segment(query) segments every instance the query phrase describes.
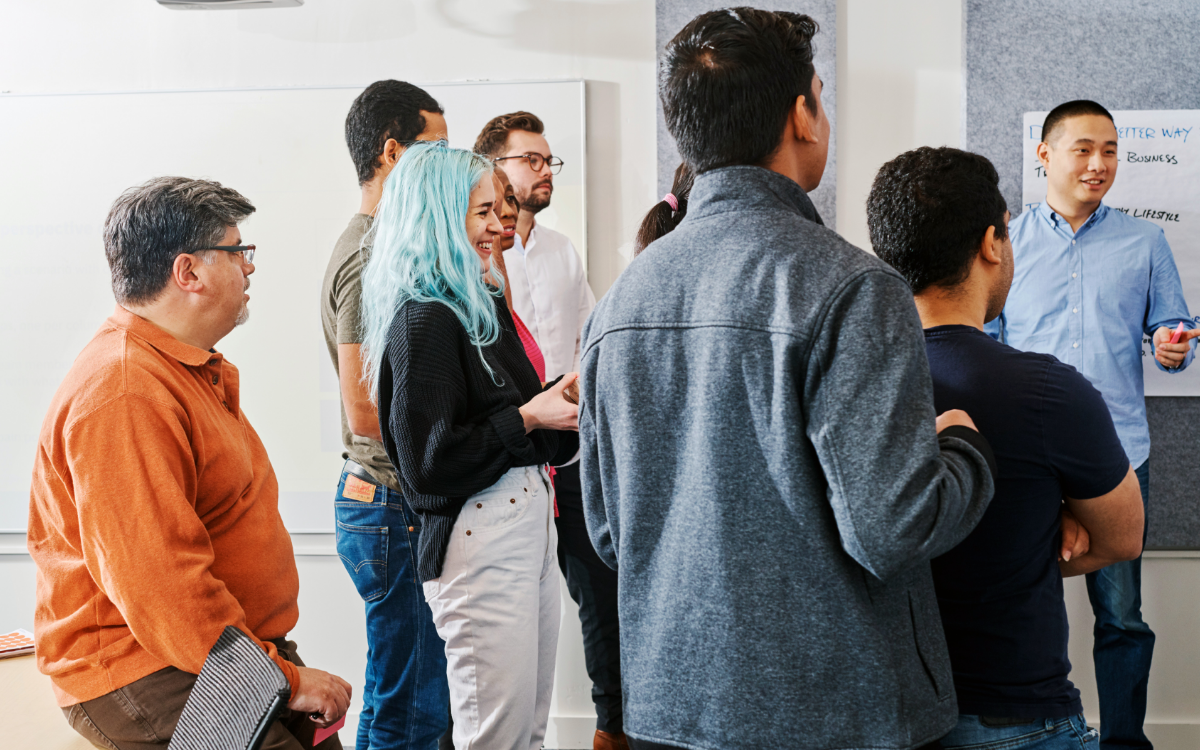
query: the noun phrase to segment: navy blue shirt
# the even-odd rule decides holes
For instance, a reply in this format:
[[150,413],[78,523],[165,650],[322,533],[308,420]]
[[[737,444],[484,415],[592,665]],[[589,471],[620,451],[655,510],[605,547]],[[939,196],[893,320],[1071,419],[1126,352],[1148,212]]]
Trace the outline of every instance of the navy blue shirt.
[[1060,514],[1063,497],[1083,499],[1098,497],[1115,489],[1128,473],[1129,464],[1102,396],[1079,372],[1049,355],[1018,351],[969,326],[951,325],[925,329],[927,353],[933,379],[936,410],[965,409],[991,445],[999,469],[994,498],[979,524],[956,548],[932,561],[935,587],[949,649],[960,714],[1037,718],[1062,718],[1083,712],[1078,691],[1069,681],[1068,624],[1058,559],[1061,533]]

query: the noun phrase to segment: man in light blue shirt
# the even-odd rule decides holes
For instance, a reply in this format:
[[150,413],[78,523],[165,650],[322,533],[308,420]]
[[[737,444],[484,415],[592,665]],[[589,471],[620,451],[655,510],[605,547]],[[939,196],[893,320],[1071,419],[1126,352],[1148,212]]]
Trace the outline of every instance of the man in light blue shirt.
[[[1193,356],[1191,340],[1200,334],[1190,316],[1173,256],[1161,228],[1101,204],[1117,171],[1117,132],[1110,113],[1096,102],[1080,100],[1060,105],[1047,115],[1037,155],[1048,179],[1046,202],[1026,211],[1010,224],[1015,266],[1012,288],[1003,314],[987,326],[988,332],[1017,349],[1051,354],[1080,371],[1102,393],[1125,451],[1138,476],[1144,504],[1149,496],[1149,438],[1143,386],[1142,335],[1152,336],[1156,366],[1174,374],[1187,367]],[[1143,731],[1154,634],[1140,616],[1140,558],[1087,574],[1087,588],[1096,618],[1094,654],[1101,715],[1101,748],[1152,748]],[[1189,329],[1177,344],[1169,342],[1178,323]]]

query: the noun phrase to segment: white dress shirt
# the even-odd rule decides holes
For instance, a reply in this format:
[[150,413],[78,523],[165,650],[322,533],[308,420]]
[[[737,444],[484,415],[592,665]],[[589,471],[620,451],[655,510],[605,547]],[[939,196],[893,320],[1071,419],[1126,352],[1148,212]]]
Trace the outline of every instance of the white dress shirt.
[[514,308],[536,341],[544,357],[546,377],[549,381],[565,373],[578,371],[582,328],[595,305],[595,297],[588,283],[582,262],[571,241],[563,234],[535,223],[529,234],[528,245],[523,244],[519,234],[515,237],[516,245],[503,253],[512,295]]

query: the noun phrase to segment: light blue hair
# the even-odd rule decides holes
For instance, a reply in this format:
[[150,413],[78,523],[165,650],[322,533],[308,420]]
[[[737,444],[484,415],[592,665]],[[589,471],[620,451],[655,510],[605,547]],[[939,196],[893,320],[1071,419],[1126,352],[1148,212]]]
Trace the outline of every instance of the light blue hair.
[[373,401],[378,402],[377,384],[390,326],[399,309],[408,302],[438,302],[450,308],[464,326],[487,371],[496,379],[481,350],[498,340],[501,331],[492,296],[500,294],[485,284],[479,257],[465,231],[470,192],[493,173],[493,165],[483,156],[439,142],[419,142],[409,146],[385,181],[373,224],[362,245],[371,247],[370,258],[364,270],[361,306],[364,374]]

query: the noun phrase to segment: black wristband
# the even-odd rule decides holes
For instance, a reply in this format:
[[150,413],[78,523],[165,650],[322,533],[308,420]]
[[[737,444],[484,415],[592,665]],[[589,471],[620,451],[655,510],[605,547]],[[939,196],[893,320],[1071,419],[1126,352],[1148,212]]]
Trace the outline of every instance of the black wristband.
[[966,442],[978,451],[984,458],[994,481],[998,478],[998,469],[994,455],[987,440],[978,431],[962,425],[953,425],[938,433],[938,438],[947,437],[960,439]]

